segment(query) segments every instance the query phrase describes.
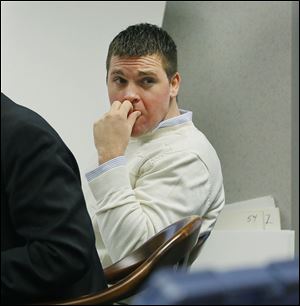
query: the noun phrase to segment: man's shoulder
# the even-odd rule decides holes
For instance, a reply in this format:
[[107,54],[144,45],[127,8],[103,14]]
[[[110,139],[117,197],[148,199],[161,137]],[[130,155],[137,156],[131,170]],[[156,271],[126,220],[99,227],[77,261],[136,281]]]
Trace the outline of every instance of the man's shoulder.
[[1,94],[1,133],[4,137],[5,141],[4,144],[8,146],[13,144],[26,147],[44,142],[50,145],[60,146],[70,152],[70,151],[54,128],[41,116],[34,111],[26,107],[16,103],[7,97]]
[[1,124],[4,128],[6,134],[16,134],[21,133],[23,136],[25,132],[36,134],[48,134],[56,138],[60,138],[56,131],[54,129],[43,117],[33,110],[28,108],[13,101],[5,95],[1,93]]
[[133,154],[134,152],[134,156],[145,156],[149,159],[153,156],[157,157],[158,156],[169,154],[185,154],[197,152],[197,154],[203,151],[210,150],[212,146],[204,134],[198,129],[194,125],[191,121],[179,125],[167,127],[162,128],[157,130],[153,133],[139,139],[132,139],[129,145],[127,152]]
[[38,122],[41,124],[49,126],[51,126],[46,122],[47,121],[34,111],[26,107],[16,103],[9,98],[3,94],[1,92],[1,108],[2,118],[5,122],[7,124],[19,124],[30,125],[34,122]]
[[215,159],[219,160],[218,159],[215,149],[210,141],[207,137],[201,130],[196,127],[192,121],[190,121],[178,126],[174,129],[169,131],[169,136],[164,139],[164,145],[158,148],[164,150],[161,148],[168,148],[169,152],[173,153],[182,154],[184,156],[189,156],[193,155],[199,159],[203,161]]
[[16,103],[1,94],[1,137],[1,143],[6,151],[11,152],[18,152],[21,150],[27,150],[28,152],[42,148],[55,148],[55,152],[67,157],[77,167],[76,161],[71,151],[56,131],[44,118],[34,111],[26,107]]
[[189,150],[194,147],[206,148],[207,146],[211,146],[210,142],[204,133],[196,127],[192,121],[189,121],[182,124],[172,127],[163,135],[162,139],[167,142],[174,147],[180,148],[183,150]]

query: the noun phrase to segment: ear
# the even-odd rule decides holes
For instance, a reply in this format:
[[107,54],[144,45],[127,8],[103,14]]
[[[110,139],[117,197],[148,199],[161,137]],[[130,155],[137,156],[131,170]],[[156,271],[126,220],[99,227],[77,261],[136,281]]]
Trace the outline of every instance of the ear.
[[181,78],[179,73],[177,71],[172,78],[170,82],[170,94],[171,98],[173,98],[177,96],[178,94],[179,89],[181,81]]

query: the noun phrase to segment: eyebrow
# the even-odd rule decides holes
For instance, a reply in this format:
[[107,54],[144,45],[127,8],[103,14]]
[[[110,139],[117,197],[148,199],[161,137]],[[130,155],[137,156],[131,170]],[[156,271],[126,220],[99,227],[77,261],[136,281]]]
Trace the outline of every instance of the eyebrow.
[[[146,76],[151,75],[155,76],[158,75],[154,72],[156,71],[151,70],[138,70],[138,76]],[[111,72],[111,75],[120,75],[125,76],[124,72],[120,69],[116,69]]]
[[151,75],[155,76],[157,75],[154,71],[150,70],[142,70],[144,71],[140,70],[140,72],[138,69],[138,75],[140,76]]
[[113,70],[111,73],[111,75],[115,75],[115,74],[119,75],[123,75],[124,77],[124,74],[122,70]]

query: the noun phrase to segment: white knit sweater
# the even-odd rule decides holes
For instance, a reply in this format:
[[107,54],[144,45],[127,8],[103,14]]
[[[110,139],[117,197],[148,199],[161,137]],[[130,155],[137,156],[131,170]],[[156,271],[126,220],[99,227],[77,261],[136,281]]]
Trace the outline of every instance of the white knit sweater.
[[205,218],[200,232],[212,229],[217,217],[224,205],[224,196],[223,181],[220,162],[214,149],[207,139],[194,125],[191,120],[174,126],[164,127],[141,137],[131,139],[126,152],[126,164],[113,167],[89,182],[90,190],[84,190],[87,204],[92,220],[96,238],[96,246],[103,266],[105,267],[125,256],[142,244],[157,232],[172,223],[184,217],[195,214],[199,215]]

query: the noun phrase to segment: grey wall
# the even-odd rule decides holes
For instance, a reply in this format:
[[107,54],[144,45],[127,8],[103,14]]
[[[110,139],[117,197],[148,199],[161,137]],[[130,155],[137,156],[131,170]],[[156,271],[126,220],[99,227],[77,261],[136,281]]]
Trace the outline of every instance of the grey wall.
[[292,227],[296,232],[295,238],[296,244],[295,248],[298,255],[299,255],[299,2],[294,1],[292,5]]
[[[205,133],[216,149],[222,164],[227,203],[249,199],[270,194],[274,196],[277,205],[280,209],[283,228],[290,229],[292,225],[292,166],[292,154],[295,142],[299,142],[299,132],[294,128],[292,133],[292,14],[292,1],[285,1],[167,1],[163,25],[177,43],[179,55],[179,67],[183,80],[179,98],[181,107],[193,110],[195,124]],[[294,200],[300,192],[294,188]],[[295,178],[300,175],[293,172]],[[299,199],[294,205],[298,207]]]

